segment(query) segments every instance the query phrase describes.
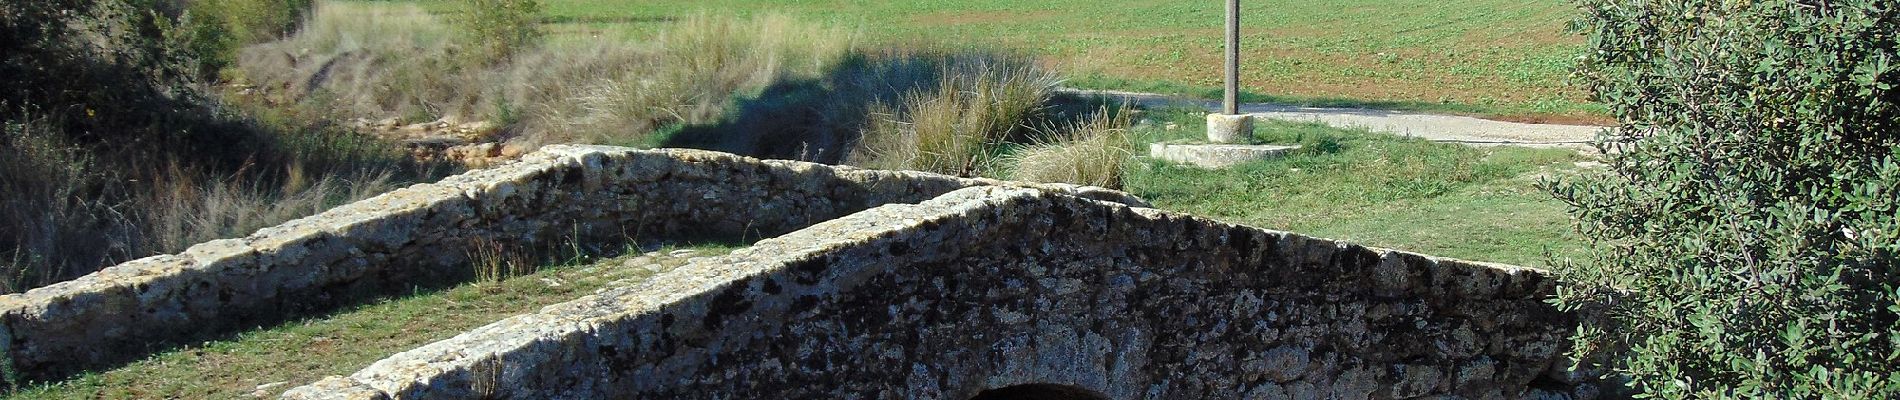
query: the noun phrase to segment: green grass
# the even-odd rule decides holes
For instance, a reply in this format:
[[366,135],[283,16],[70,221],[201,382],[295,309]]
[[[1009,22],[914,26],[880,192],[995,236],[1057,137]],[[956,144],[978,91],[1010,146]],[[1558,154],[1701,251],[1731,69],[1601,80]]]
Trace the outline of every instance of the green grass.
[[[1243,89],[1269,99],[1305,103],[1344,103],[1365,106],[1401,105],[1408,109],[1518,118],[1605,121],[1603,109],[1563,82],[1585,42],[1564,29],[1575,10],[1564,1],[1460,0],[1320,0],[1294,4],[1247,1],[1243,3]],[[804,19],[855,27],[869,42],[903,44],[924,42],[1026,51],[1040,56],[1075,78],[1074,85],[1092,88],[1123,89],[1192,88],[1166,91],[1195,95],[1217,86],[1221,76],[1222,8],[1214,1],[1079,0],[868,1],[804,0],[660,0],[633,2],[613,0],[548,0],[544,2],[555,40],[636,39],[657,32],[678,18],[702,11],[737,14],[784,13]],[[456,4],[446,0],[419,0],[433,11],[446,12]]]
[[[1535,186],[1540,176],[1572,172],[1583,156],[1571,150],[1504,147],[1478,148],[1306,124],[1262,121],[1255,135],[1265,143],[1300,143],[1304,148],[1286,157],[1222,170],[1208,170],[1149,160],[1136,161],[1128,171],[1127,190],[1161,208],[1254,226],[1457,258],[1532,266],[1548,265],[1546,251],[1559,257],[1578,256],[1583,243],[1574,233],[1563,205]],[[1162,111],[1136,133],[1146,142],[1199,136],[1204,128],[1197,112]],[[1157,127],[1171,122],[1178,127],[1172,131]]]
[[[222,399],[249,398],[263,385],[283,382],[260,391],[268,398],[275,398],[282,392],[331,375],[348,375],[390,355],[444,339],[498,320],[583,296],[623,279],[644,279],[657,271],[639,267],[653,262],[665,269],[685,264],[686,258],[630,256],[579,266],[556,267],[498,282],[480,282],[373,303],[327,315],[246,332],[232,338],[164,352],[119,368],[87,374],[64,381],[11,393],[8,399],[76,399],[80,398],[137,399],[192,398]],[[660,249],[661,254],[680,249],[696,250],[695,256],[722,255],[737,248],[730,245],[701,245],[687,248],[671,247]]]

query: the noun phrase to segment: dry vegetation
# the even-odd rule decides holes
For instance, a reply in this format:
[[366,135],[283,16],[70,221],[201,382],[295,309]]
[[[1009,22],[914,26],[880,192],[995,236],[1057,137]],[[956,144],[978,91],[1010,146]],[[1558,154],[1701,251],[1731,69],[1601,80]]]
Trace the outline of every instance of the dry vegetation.
[[1124,164],[1135,155],[1134,141],[1129,132],[1133,109],[1109,110],[1105,109],[1088,119],[1076,123],[1067,129],[1057,131],[1014,154],[1007,163],[1015,168],[1010,176],[1015,180],[1072,183],[1122,189],[1124,182]]
[[[486,121],[505,126],[491,141],[507,141],[524,147],[570,142],[710,148],[766,157],[849,163],[884,168],[915,169],[969,176],[992,175],[1007,144],[1029,142],[1033,130],[1053,131],[1088,113],[1059,109],[1053,90],[1060,79],[1029,57],[965,50],[871,48],[857,43],[849,31],[772,14],[743,17],[691,14],[644,42],[594,40],[545,43],[510,52],[510,57],[470,59],[457,27],[410,4],[324,3],[304,30],[284,40],[246,48],[239,67],[249,81],[261,86],[264,102],[342,118],[399,118],[405,121]],[[1051,134],[1044,141],[1073,135]]]
[[861,144],[848,162],[878,168],[920,170],[974,177],[994,168],[998,160],[996,152],[1001,145],[1022,138],[1032,122],[1048,108],[1058,79],[1051,73],[1022,60],[970,58],[948,66],[934,88],[921,88],[905,93],[895,105],[874,104],[869,112],[871,120],[862,134]]
[[640,144],[644,135],[666,125],[706,123],[722,117],[732,96],[756,91],[777,80],[813,76],[835,64],[853,42],[847,32],[769,15],[740,19],[701,14],[689,17],[651,42],[596,41],[540,44],[516,51],[501,61],[469,56],[472,51],[454,25],[411,5],[323,2],[306,29],[284,40],[245,49],[239,67],[248,82],[262,87],[266,102],[344,118],[397,118],[407,123],[437,121],[485,121],[508,127],[493,140],[516,140],[528,145],[571,142]]
[[293,27],[301,13],[296,0],[239,0],[189,3],[164,0],[105,0],[90,2],[10,2],[0,6],[0,45],[8,55],[0,61],[0,156],[0,292],[14,292],[55,282],[134,258],[180,250],[189,244],[245,233],[393,187],[397,182],[421,178],[433,168],[406,161],[385,144],[279,114],[236,108],[219,100],[208,85],[241,40],[267,40]]
[[0,170],[9,177],[0,181],[0,227],[6,226],[0,260],[0,292],[15,292],[51,283],[145,255],[175,252],[196,243],[247,234],[251,231],[315,213],[332,206],[394,189],[402,181],[427,172],[396,159],[352,165],[313,166],[296,159],[248,163],[229,173],[169,157],[155,156],[114,159],[62,140],[41,123],[7,123],[8,157],[0,157]]

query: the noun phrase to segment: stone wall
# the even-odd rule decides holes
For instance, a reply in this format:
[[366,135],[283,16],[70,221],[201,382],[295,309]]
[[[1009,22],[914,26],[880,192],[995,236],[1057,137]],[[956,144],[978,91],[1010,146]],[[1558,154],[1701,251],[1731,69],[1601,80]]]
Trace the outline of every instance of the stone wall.
[[886,205],[758,243],[750,248],[678,268],[633,286],[612,289],[505,320],[377,362],[348,377],[332,377],[284,394],[292,399],[548,398],[768,398],[967,399],[997,388],[1052,388],[1073,398],[1143,399],[1410,398],[1446,395],[1467,398],[1590,397],[1560,360],[1573,321],[1543,302],[1553,292],[1553,282],[1537,270],[1442,259],[1224,223],[1035,190],[969,188],[917,205]]
[[[473,274],[467,264],[470,244],[487,241],[523,251],[561,247],[608,248],[628,241],[709,238],[741,241],[774,236],[882,204],[922,201],[967,186],[1016,184],[921,173],[864,170],[787,161],[762,161],[720,153],[683,150],[645,151],[599,146],[552,146],[508,165],[451,177],[439,183],[417,185],[267,229],[244,238],[207,242],[182,252],[132,261],[71,281],[0,297],[0,348],[10,383],[61,378],[76,372],[133,360],[165,347],[211,338],[384,295],[406,293],[418,285],[466,280]],[[1063,185],[1035,185],[1044,189],[1139,205],[1139,201],[1119,192]]]

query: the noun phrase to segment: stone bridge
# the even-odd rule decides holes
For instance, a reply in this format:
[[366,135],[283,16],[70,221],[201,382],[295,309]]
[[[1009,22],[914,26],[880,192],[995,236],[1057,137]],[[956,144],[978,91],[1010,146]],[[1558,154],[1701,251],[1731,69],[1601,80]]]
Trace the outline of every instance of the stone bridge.
[[739,251],[502,321],[382,360],[348,377],[330,377],[284,394],[289,399],[538,398],[893,398],[926,399],[1459,398],[1590,397],[1593,391],[1562,357],[1574,321],[1545,303],[1555,284],[1538,270],[1430,257],[1224,223],[1152,209],[1126,194],[1094,188],[1025,184],[770,161],[697,151],[646,151],[594,146],[555,146],[515,163],[406,189],[237,239],[200,245],[184,253],[135,261],[76,281],[0,298],[1,341],[16,380],[50,379],[273,318],[332,307],[417,279],[466,280],[466,242],[477,237],[522,245],[567,241],[592,245],[650,237],[771,237]]

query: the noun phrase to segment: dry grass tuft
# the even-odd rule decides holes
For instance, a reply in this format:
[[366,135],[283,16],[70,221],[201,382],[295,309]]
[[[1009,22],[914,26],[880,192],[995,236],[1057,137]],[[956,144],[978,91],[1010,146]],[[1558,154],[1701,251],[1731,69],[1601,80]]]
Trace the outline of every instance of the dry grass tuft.
[[1103,109],[1088,119],[1075,123],[1067,128],[1050,134],[1009,157],[1009,164],[1014,165],[1012,179],[1039,182],[1055,182],[1097,186],[1121,190],[1124,180],[1124,167],[1135,153],[1132,139],[1129,134],[1132,111],[1125,108],[1118,110]]
[[470,240],[468,257],[471,269],[477,281],[488,285],[497,285],[510,278],[535,273],[540,264],[512,246],[490,238],[476,238]]
[[909,92],[895,105],[878,104],[872,106],[870,119],[859,146],[849,162],[875,168],[920,170],[964,176],[977,176],[991,170],[996,160],[996,150],[1001,144],[1021,138],[1042,115],[1060,79],[1027,60],[998,57],[950,57],[935,86]]

